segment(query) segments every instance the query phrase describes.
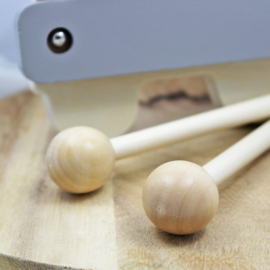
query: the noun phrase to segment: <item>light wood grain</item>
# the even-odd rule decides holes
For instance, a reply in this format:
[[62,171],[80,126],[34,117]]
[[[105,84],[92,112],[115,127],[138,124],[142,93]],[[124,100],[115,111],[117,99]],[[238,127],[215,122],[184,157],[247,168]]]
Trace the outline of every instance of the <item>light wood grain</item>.
[[182,159],[203,165],[250,132],[254,127],[248,127],[219,132],[164,148],[117,161],[114,174],[104,187],[91,194],[81,195],[71,195],[61,190],[48,179],[45,168],[44,159],[46,147],[55,134],[51,129],[41,100],[28,92],[0,101],[0,208],[0,269],[11,270],[56,269],[150,269],[267,269],[270,264],[270,165],[270,152],[266,153],[225,183],[220,191],[220,204],[215,218],[201,232],[188,236],[175,236],[160,231],[147,219],[142,206],[142,188],[149,174],[157,167],[163,163],[178,159]]
[[162,164],[151,173],[144,186],[142,197],[144,210],[149,219],[160,229],[166,232],[179,235],[193,234],[204,228],[212,219],[217,211],[219,198],[218,189],[211,175],[200,166],[191,162],[177,160]]
[[212,177],[217,185],[221,184],[227,178],[231,176],[265,152],[270,149],[270,119],[263,124],[252,132],[236,143],[202,167],[212,176]]
[[[20,264],[21,260],[27,260],[54,265],[71,267],[81,269],[117,269],[116,262],[115,228],[112,184],[110,180],[101,190],[86,196],[73,196],[62,191],[48,179],[45,167],[44,156],[45,150],[52,136],[48,120],[45,115],[41,101],[29,93],[24,93],[1,103],[1,125],[4,129],[1,134],[2,160],[0,186],[0,204],[3,208],[0,215],[0,253],[19,258],[17,259],[18,269],[29,269],[26,264]],[[14,259],[0,261],[0,267],[14,267]]]
[[205,112],[173,121],[164,124],[130,133],[110,139],[117,159],[124,158],[128,156],[151,150],[198,136],[220,130],[239,126],[250,123],[259,122],[270,118],[270,94],[269,94],[251,99]]
[[[34,84],[36,94],[40,93],[42,97],[52,124],[56,130],[60,130],[75,126],[91,126],[102,131],[111,137],[125,132],[131,125],[136,115],[137,109],[137,93],[133,83],[134,78],[126,77],[124,81],[120,75],[115,77],[99,78],[93,79],[47,84]],[[108,119],[114,119],[114,121],[108,121]]]
[[[166,122],[211,109],[217,106],[230,104],[268,93],[270,80],[269,74],[270,70],[270,59],[255,59],[257,60],[186,68],[171,70],[163,70],[109,77],[49,84],[35,84],[34,91],[41,94],[52,122],[56,129],[60,130],[74,126],[83,125],[95,127],[111,137],[117,136],[128,130],[132,131]],[[137,111],[138,96],[140,105]],[[107,121],[108,117],[115,121]]]
[[[270,216],[269,212],[270,206],[269,196],[270,192],[270,170],[269,166],[270,156],[269,152],[226,182],[220,190],[220,197],[219,208],[215,217],[206,228],[195,234],[188,236],[177,236],[164,233],[151,224],[145,216],[141,202],[141,187],[150,173],[159,165],[177,159],[185,159],[201,165],[210,160],[248,133],[252,129],[247,127],[218,133],[196,139],[164,149],[157,150],[152,153],[147,153],[118,162],[117,175],[114,180],[115,211],[117,223],[117,243],[121,243],[118,247],[118,261],[120,269],[180,269],[267,269],[270,262],[269,249],[270,233],[269,229],[270,223]],[[132,162],[137,164],[136,168],[127,166]]]
[[114,150],[109,140],[102,132],[90,127],[74,127],[65,130],[58,134],[52,141],[47,149],[46,158],[47,171],[51,179],[60,187],[64,190],[73,193],[85,193],[93,191],[101,187],[110,177],[113,171],[115,163],[115,155]]
[[[240,102],[236,104],[220,108],[160,125],[124,135],[109,140],[105,134],[91,127],[75,127],[67,129],[61,132],[53,139],[48,148],[46,156],[46,163],[48,172],[52,180],[60,187],[66,191],[73,193],[86,193],[94,190],[102,186],[111,176],[114,166],[115,159],[120,159],[132,155],[162,147],[188,139],[219,130],[240,126],[245,124],[264,120],[270,117],[270,95],[265,95],[246,101]],[[227,168],[228,173],[237,163],[237,159]],[[264,138],[267,138],[269,132],[265,132]],[[254,157],[249,150],[246,154]],[[224,163],[224,160],[229,160],[227,156],[220,163]],[[260,143],[259,136],[257,146]],[[235,155],[236,150],[231,155]],[[250,142],[245,144],[249,146]]]
[[153,171],[148,178],[144,186],[142,198],[145,212],[151,221],[160,229],[166,232],[183,235],[194,233],[202,229],[211,221],[215,214],[218,206],[219,196],[216,185],[220,184],[241,169],[265,152],[270,149],[270,119],[259,127],[202,167],[194,163],[181,160],[172,161],[163,164]]

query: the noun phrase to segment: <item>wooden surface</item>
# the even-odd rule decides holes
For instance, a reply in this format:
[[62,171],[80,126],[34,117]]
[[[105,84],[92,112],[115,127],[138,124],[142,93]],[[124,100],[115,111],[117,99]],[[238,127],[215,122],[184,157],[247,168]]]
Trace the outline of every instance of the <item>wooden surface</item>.
[[[42,94],[50,118],[55,127],[59,129],[81,125],[92,126],[102,131],[111,137],[118,135],[127,130],[134,130],[180,118],[195,113],[201,112],[217,106],[230,104],[268,93],[270,81],[270,58],[247,61],[185,68],[170,70],[163,70],[109,77],[66,82],[61,82],[50,84],[35,84],[35,92]],[[140,105],[140,109],[136,116],[137,104],[137,96]],[[108,117],[115,121],[107,121]],[[142,118],[144,121],[135,121]],[[172,99],[176,101],[171,103]]]
[[81,269],[203,269],[270,269],[270,153],[268,152],[225,183],[220,192],[220,204],[216,216],[204,230],[190,236],[177,236],[164,233],[153,226],[144,214],[141,197],[142,187],[149,174],[158,166],[165,162],[178,159],[183,159],[203,165],[252,130],[251,126],[208,135],[165,148],[117,161],[114,174],[104,187],[93,193],[84,195],[72,195],[60,190],[47,176],[44,163],[44,156],[47,145],[55,134],[51,128],[40,98],[28,92],[0,101],[0,266],[0,270]]

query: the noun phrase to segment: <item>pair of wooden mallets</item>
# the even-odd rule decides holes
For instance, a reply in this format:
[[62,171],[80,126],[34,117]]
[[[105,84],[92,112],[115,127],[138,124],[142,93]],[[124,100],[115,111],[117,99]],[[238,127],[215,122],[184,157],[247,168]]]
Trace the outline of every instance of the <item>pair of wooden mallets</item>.
[[[92,128],[86,127],[79,127],[71,128],[61,132],[54,138],[49,147],[46,155],[47,169],[52,180],[61,188],[71,193],[84,193],[92,191],[103,185],[113,172],[115,160],[149,150],[178,142],[182,140],[219,130],[234,127],[253,122],[265,120],[270,117],[270,94],[258,98],[221,108],[154,127],[120,136],[110,140],[102,133]],[[214,216],[218,207],[219,197],[217,185],[249,163],[264,152],[270,148],[270,121],[268,121],[224,152],[202,167],[188,161],[174,161],[163,164],[151,173],[143,190],[143,206],[148,217],[157,227],[167,232],[175,234],[190,234],[200,230],[206,226]]]

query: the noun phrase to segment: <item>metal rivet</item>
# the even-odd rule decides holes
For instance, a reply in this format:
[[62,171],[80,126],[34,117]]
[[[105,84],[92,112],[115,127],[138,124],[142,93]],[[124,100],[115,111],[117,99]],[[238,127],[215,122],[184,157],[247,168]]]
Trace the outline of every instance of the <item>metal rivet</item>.
[[73,39],[71,34],[67,29],[63,28],[56,28],[50,32],[48,36],[47,41],[48,46],[52,52],[57,53],[63,53],[70,49],[70,48],[72,45]]
[[60,47],[64,46],[64,45],[66,42],[66,36],[64,32],[62,31],[58,31],[60,32],[57,32],[53,35],[52,40],[52,42],[55,46]]

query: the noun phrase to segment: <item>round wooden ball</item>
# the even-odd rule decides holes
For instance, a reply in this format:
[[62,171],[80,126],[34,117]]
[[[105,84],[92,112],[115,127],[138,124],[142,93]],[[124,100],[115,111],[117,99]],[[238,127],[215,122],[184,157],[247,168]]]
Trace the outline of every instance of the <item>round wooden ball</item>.
[[182,235],[195,233],[205,227],[211,220],[214,216],[218,208],[219,196],[217,187],[211,176],[201,167],[193,163],[185,161],[172,161],[162,165],[152,172],[145,185],[143,191],[143,205],[146,213],[150,220],[159,228],[164,231],[169,233]]
[[113,148],[108,138],[102,133],[94,128],[86,127],[77,127],[67,129],[61,132],[53,139],[48,148],[46,158],[47,169],[50,177],[60,188],[72,193],[86,193],[95,190],[103,185],[113,172],[115,161],[115,156]]

